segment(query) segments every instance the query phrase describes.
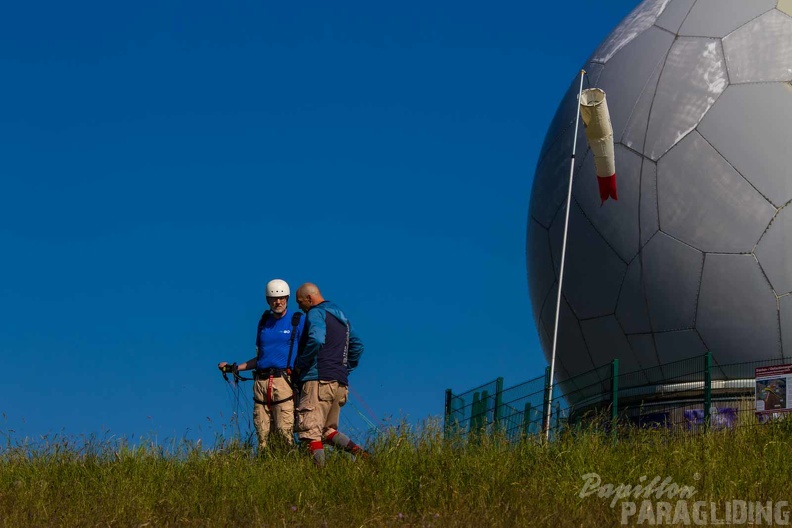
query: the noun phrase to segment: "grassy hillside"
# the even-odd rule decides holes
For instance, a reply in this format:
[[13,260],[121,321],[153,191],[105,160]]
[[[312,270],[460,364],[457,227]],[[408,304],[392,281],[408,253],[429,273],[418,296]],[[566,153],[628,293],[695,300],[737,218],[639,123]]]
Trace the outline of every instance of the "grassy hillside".
[[[122,442],[84,442],[75,444],[65,439],[32,447],[9,439],[0,452],[0,526],[341,526],[610,526],[620,524],[624,502],[608,495],[606,484],[645,485],[656,477],[695,490],[693,501],[778,501],[790,498],[789,476],[792,465],[792,429],[789,422],[695,435],[662,431],[623,430],[618,441],[595,430],[566,435],[547,445],[530,439],[516,445],[485,437],[475,442],[444,441],[437,427],[398,428],[382,436],[372,448],[373,458],[359,461],[339,453],[332,453],[324,470],[317,470],[303,451],[283,449],[265,456],[255,456],[249,448],[228,442],[211,451],[185,442],[168,452],[156,446],[125,448]],[[598,473],[601,486],[583,498],[584,474]],[[654,502],[677,502],[666,489]],[[626,517],[627,524],[637,524],[638,514]],[[595,478],[589,475],[589,492]]]

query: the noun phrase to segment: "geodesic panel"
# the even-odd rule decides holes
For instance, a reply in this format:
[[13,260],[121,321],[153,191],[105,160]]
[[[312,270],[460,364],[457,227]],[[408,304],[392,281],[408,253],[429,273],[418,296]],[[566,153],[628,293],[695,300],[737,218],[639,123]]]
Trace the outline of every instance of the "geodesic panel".
[[555,380],[562,379],[568,379],[572,377],[563,362],[562,358],[556,357],[555,372],[553,373],[553,377]]
[[641,242],[641,246],[645,245],[659,230],[658,196],[657,193],[657,167],[656,163],[644,158],[641,173],[640,222]]
[[699,251],[660,232],[643,249],[644,285],[653,331],[658,332],[692,328],[695,321],[696,309],[703,258],[703,254]]
[[[633,45],[620,50],[607,63],[600,76],[598,87],[606,91],[614,138],[620,138],[635,105],[657,66],[663,62],[674,40],[674,36],[665,31],[658,28],[652,27],[643,32],[640,36],[636,37]],[[636,82],[629,83],[622,82],[627,75]],[[610,101],[619,102],[611,106]],[[653,93],[655,87],[649,87]]]
[[[698,333],[694,330],[682,330],[680,331],[664,332],[655,334],[655,342],[657,350],[661,363],[668,363],[706,354],[707,350]],[[668,371],[667,375],[674,375]]]
[[[574,202],[570,214],[570,225],[568,237],[563,291],[575,314],[581,319],[608,315],[614,312],[620,286],[626,270],[626,265],[593,227]],[[551,248],[557,273],[560,261],[563,235],[564,211],[562,207],[550,230]],[[590,262],[597,262],[597,266],[591,266]]]
[[533,219],[529,219],[528,226],[527,246],[526,251],[527,252],[529,289],[531,293],[532,306],[535,322],[538,322],[544,300],[556,279],[552,265],[552,260],[550,256],[550,246],[547,230],[541,226]]
[[644,153],[652,159],[657,160],[674,145],[692,131],[726,87],[728,81],[720,44],[716,40],[681,38],[675,41],[671,48],[658,84],[649,122]]
[[[733,84],[749,82],[792,81],[792,18],[776,10],[772,10],[747,24],[722,40],[730,82]],[[758,34],[766,38],[757,38]]]
[[[570,376],[565,366],[561,357],[557,355],[555,365],[554,379],[566,379]],[[552,338],[547,333],[544,326],[539,326],[540,330],[539,335],[540,341],[544,349],[552,350]],[[548,357],[548,362],[551,360]]]
[[716,37],[724,37],[750,20],[775,7],[777,0],[697,0],[678,32],[680,36]]
[[777,358],[781,357],[781,349],[777,300],[753,255],[732,255],[708,254],[705,259],[703,276],[697,316],[697,328],[706,345],[720,364],[724,364]]
[[[570,308],[566,299],[562,296],[559,314],[559,331],[557,335],[558,342],[557,349],[565,351],[564,355],[568,357],[574,357],[574,361],[565,362],[567,372],[573,376],[592,370],[594,366],[581,331],[579,321]],[[546,349],[546,357],[549,362],[551,358],[557,300],[557,285],[554,285],[543,308],[541,320],[549,341],[550,346]],[[571,356],[567,351],[572,351]]]
[[654,342],[654,338],[652,334],[635,334],[627,336],[633,354],[644,367],[643,373],[645,377],[646,383],[659,383],[663,381],[664,377],[662,368],[647,368],[658,364],[659,362]]
[[763,236],[756,248],[755,254],[771,285],[776,295],[781,295],[792,292],[792,206],[781,209]]
[[701,250],[734,253],[751,251],[775,212],[774,208],[725,160],[697,132],[693,132],[658,162],[658,189],[660,226],[661,230]]
[[626,46],[634,39],[654,24],[658,17],[664,10],[668,0],[646,0],[634,9],[611,33],[596,50],[591,59],[593,61],[605,63],[617,52]]
[[777,9],[782,12],[792,17],[792,0],[778,0]]
[[[779,298],[780,321],[782,340],[785,350],[789,350],[792,343],[792,295],[786,295]],[[786,357],[792,356],[788,351],[785,354]]]
[[675,34],[678,32],[684,20],[687,16],[691,9],[695,0],[677,0],[668,4],[662,13],[657,19],[655,23],[658,27],[665,29]]
[[[647,124],[654,99],[658,82],[664,63],[659,61],[648,79],[643,85],[641,93],[635,105],[632,109],[628,120],[620,140],[624,145],[638,152],[643,152],[646,136]],[[614,136],[616,139],[620,136]]]
[[[539,163],[537,167],[537,173],[543,175],[534,179],[534,192],[531,199],[530,208],[530,215],[542,226],[549,227],[561,204],[565,203],[568,195],[569,175],[573,142],[574,127],[566,131],[548,150],[545,156]],[[586,143],[582,126],[579,131],[578,146],[585,152]],[[575,161],[575,173],[579,172],[585,155],[578,155]]]
[[584,338],[587,344],[594,364],[600,366],[612,362],[615,358],[620,358],[620,368],[622,372],[632,372],[642,368],[636,356],[631,353],[631,348],[624,332],[613,315],[592,319],[584,320],[580,322]]
[[792,120],[792,86],[785,83],[769,83],[730,86],[707,115],[699,127],[699,131],[712,145],[739,172],[768,200],[778,207],[792,199],[792,184],[790,180],[790,124]]
[[[640,180],[635,178],[627,178],[619,179],[617,172],[618,202],[610,201],[602,204],[598,192],[598,184],[593,156],[590,150],[583,161],[580,171],[574,178],[573,195],[581,208],[596,230],[605,238],[620,257],[626,262],[630,261],[637,252],[639,242],[638,223]],[[620,145],[615,145],[615,154],[620,163],[620,169],[627,174],[639,173],[642,159],[637,155]]]
[[624,281],[621,288],[616,310],[616,316],[626,334],[651,332],[651,328],[648,313],[648,308],[642,281],[641,266],[641,259],[636,257],[628,266]]

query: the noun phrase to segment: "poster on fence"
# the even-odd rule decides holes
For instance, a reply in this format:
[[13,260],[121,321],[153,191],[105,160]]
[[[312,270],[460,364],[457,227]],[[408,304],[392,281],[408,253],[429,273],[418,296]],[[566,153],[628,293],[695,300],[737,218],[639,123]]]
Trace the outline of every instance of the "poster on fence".
[[792,399],[789,392],[792,388],[792,364],[775,366],[759,367],[755,369],[756,387],[755,391],[756,401],[756,414],[763,414],[787,412],[792,411],[790,407],[790,403]]
[[[710,426],[714,429],[721,429],[732,428],[736,424],[738,409],[731,407],[716,407],[712,406],[710,413]],[[683,411],[686,423],[688,429],[695,429],[700,426],[703,426],[705,422],[705,414],[704,409],[692,409]]]

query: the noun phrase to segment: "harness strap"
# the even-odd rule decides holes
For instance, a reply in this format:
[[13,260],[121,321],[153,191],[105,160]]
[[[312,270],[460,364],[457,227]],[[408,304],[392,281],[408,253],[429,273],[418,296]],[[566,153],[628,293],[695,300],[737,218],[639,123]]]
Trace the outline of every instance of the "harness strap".
[[295,395],[293,395],[286,398],[279,400],[271,402],[268,404],[265,402],[258,399],[254,396],[253,399],[254,402],[260,404],[260,405],[271,406],[280,404],[293,399]]
[[[294,389],[292,394],[288,397],[275,401],[272,400],[273,379],[276,377],[271,374],[268,379],[267,390],[266,397],[267,401],[262,401],[253,396],[253,402],[266,406],[270,411],[272,408],[272,406],[280,404],[294,399]],[[284,374],[284,378],[291,388],[291,383],[289,379]]]
[[287,358],[286,369],[290,371],[291,367],[292,354],[295,338],[297,326],[298,326],[303,312],[298,311],[293,314],[291,322],[292,326],[292,330],[290,338],[289,347],[289,353]]
[[270,310],[266,310],[261,316],[257,326],[256,345],[257,357],[260,355],[261,351],[260,352],[261,340],[261,332],[265,325],[270,314]]
[[[300,322],[303,313],[298,311],[292,315],[291,326],[292,324],[292,329],[289,341],[289,353],[287,358],[286,369],[290,369],[292,356],[296,334],[296,330]],[[261,316],[257,326],[256,343],[257,359],[261,353],[261,332],[265,325],[271,313],[271,310],[266,310]]]

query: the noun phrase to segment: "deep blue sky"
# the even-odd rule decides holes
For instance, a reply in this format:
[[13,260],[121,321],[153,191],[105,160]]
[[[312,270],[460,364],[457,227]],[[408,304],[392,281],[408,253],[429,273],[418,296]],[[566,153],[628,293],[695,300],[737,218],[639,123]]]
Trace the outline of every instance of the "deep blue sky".
[[241,362],[253,356],[255,326],[264,305],[263,287],[270,278],[285,278],[294,288],[309,280],[347,311],[367,347],[359,369],[351,377],[352,386],[379,418],[416,422],[442,413],[445,388],[461,392],[503,375],[507,387],[543,374],[545,363],[533,324],[526,280],[525,238],[530,190],[539,148],[559,101],[586,58],[637,2],[633,0],[546,2],[273,2],[259,1],[191,2],[11,2],[0,8],[0,249],[0,352],[4,365],[0,390],[1,431],[12,429],[16,438],[46,434],[212,438],[232,409],[228,391],[215,366],[221,360]]

